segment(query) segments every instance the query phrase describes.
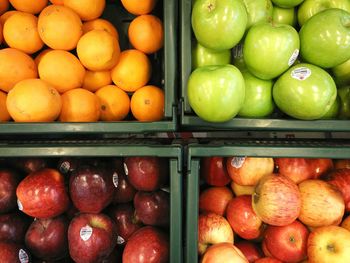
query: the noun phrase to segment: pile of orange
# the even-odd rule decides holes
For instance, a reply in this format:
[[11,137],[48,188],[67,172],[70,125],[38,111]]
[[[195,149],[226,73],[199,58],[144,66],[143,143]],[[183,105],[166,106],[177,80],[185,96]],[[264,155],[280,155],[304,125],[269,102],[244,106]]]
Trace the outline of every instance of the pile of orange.
[[153,73],[149,55],[159,51],[163,47],[164,35],[162,21],[152,13],[157,0],[121,0],[121,3],[127,11],[135,16],[128,29],[128,39],[134,49],[120,50],[118,29],[109,21],[101,17],[106,5],[106,0],[0,0],[0,121],[35,122],[48,122],[52,121],[73,122],[117,121],[130,119],[131,114],[137,121],[160,121],[164,115],[164,90],[149,83]]

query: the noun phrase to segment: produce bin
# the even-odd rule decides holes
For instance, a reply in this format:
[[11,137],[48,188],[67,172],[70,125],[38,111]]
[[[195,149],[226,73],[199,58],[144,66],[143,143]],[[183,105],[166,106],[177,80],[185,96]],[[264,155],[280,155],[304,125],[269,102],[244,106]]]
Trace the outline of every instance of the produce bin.
[[294,141],[290,140],[286,141],[272,140],[252,141],[246,140],[239,141],[221,140],[209,142],[207,140],[203,143],[193,143],[188,146],[187,167],[185,182],[186,199],[185,248],[184,255],[186,263],[194,263],[198,262],[198,251],[197,246],[198,236],[198,232],[199,196],[201,183],[200,176],[200,167],[201,158],[206,157],[212,157],[216,156],[221,157],[282,157],[321,158],[344,159],[350,159],[350,143],[347,141],[335,141],[331,142],[319,141]]
[[164,190],[170,192],[170,223],[169,230],[170,256],[170,262],[175,263],[182,262],[182,247],[183,242],[182,237],[182,147],[176,144],[156,143],[133,140],[94,140],[64,141],[1,141],[0,146],[0,162],[3,164],[10,160],[17,162],[21,157],[28,157],[51,158],[54,160],[64,157],[84,157],[90,158],[127,157],[140,157],[144,156],[164,158],[167,163],[169,178],[168,182]]
[[226,122],[221,123],[207,122],[198,117],[191,108],[187,95],[187,82],[192,70],[191,52],[193,47],[192,42],[194,38],[191,25],[191,14],[192,6],[194,1],[181,0],[180,7],[180,61],[179,61],[181,69],[181,90],[179,96],[180,101],[179,106],[181,112],[180,123],[182,128],[188,130],[265,130],[284,131],[282,130],[299,131],[350,131],[350,125],[349,120],[320,120],[308,121],[293,119],[285,117],[281,118],[279,113],[275,116],[263,118],[246,118],[236,117]]
[[[148,56],[151,61],[152,67],[152,75],[148,85],[155,85],[163,89],[165,93],[165,97],[164,118],[160,121],[148,122],[141,122],[134,120],[130,112],[124,121],[115,121],[107,122],[103,121],[93,122],[59,122],[59,121],[43,123],[30,123],[0,122],[0,134],[52,134],[56,135],[63,134],[80,134],[135,133],[157,132],[164,131],[175,131],[177,126],[177,121],[176,117],[177,109],[177,97],[176,93],[177,81],[177,12],[177,1],[173,0],[169,1],[159,1],[152,13],[162,20],[164,28],[164,47],[159,51]],[[118,30],[120,47],[121,51],[132,47],[128,40],[128,35],[127,31],[130,23],[135,16],[127,12],[123,7],[120,1],[106,1],[106,6],[104,12],[101,17],[108,20],[114,24]]]

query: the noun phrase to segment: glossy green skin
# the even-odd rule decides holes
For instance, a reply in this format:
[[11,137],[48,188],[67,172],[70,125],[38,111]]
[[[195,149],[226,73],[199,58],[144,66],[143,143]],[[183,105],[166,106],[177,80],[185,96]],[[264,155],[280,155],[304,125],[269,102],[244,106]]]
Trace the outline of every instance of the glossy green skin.
[[250,72],[257,77],[266,80],[272,79],[277,77],[290,67],[289,61],[295,51],[299,49],[300,45],[297,31],[292,26],[283,24],[260,23],[250,28],[244,42],[243,51],[243,55],[245,63]]
[[229,64],[231,61],[231,50],[219,50],[221,51],[209,49],[203,46],[198,43],[196,43],[196,44],[192,50],[192,65],[193,69],[204,66],[213,65],[222,65]]
[[273,4],[280,7],[285,8],[291,8],[299,5],[305,0],[272,0]]
[[316,14],[326,9],[333,8],[337,8],[342,9],[348,12],[350,12],[350,1],[348,0],[305,0],[298,8],[297,15],[298,23],[300,27],[310,18]]
[[301,48],[301,55],[305,62],[317,65],[324,68],[332,68],[344,62],[350,58],[350,13],[340,9],[327,9],[313,16],[304,24],[299,33]]
[[330,108],[326,113],[326,114],[321,117],[321,119],[336,119],[338,115],[340,106],[340,97],[339,99],[338,95],[336,99]]
[[272,94],[273,80],[262,80],[257,78],[253,75],[247,71],[243,71],[242,74],[245,81],[245,99],[243,105],[238,114],[239,116],[243,117],[256,118],[265,117],[269,115],[273,112],[274,108],[274,103],[272,98]]
[[274,6],[273,9],[273,13],[272,18],[274,22],[274,23],[281,24],[286,24],[290,25],[294,27],[297,25],[297,17],[295,8],[281,8],[277,6]]
[[248,20],[246,28],[246,30],[250,28],[253,25],[260,22],[271,22],[272,18],[273,6],[271,0],[241,0],[244,2],[247,12],[248,16]]
[[341,86],[350,85],[350,59],[348,59],[348,60],[341,64],[337,66],[332,68],[332,73],[334,77],[335,81],[338,86]]
[[198,68],[192,72],[188,80],[187,93],[190,105],[196,114],[205,121],[212,122],[224,122],[229,120],[236,116],[243,104],[245,95],[245,86],[243,77],[240,71],[234,65],[219,65],[217,66],[207,66]]
[[238,43],[244,35],[248,19],[245,7],[241,0],[196,0],[193,6],[191,19],[193,32],[198,42],[205,47],[217,50],[225,50],[230,49]]
[[348,87],[343,87],[338,89],[338,95],[340,98],[340,103],[339,116],[337,116],[341,119],[350,119],[350,86],[346,86]]
[[[321,68],[311,64],[302,63],[292,67],[281,76],[276,82],[273,87],[273,98],[278,108],[283,112],[296,119],[309,120],[319,119],[325,115],[333,104],[337,95],[337,89],[334,81],[330,75],[326,71]],[[311,70],[311,75],[307,78],[303,80],[296,79],[291,76],[292,71],[301,67],[305,67]]]

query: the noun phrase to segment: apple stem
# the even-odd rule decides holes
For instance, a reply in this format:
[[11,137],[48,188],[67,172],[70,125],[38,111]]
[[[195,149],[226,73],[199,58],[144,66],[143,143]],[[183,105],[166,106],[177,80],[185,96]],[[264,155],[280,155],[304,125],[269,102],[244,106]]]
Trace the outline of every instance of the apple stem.
[[208,7],[208,11],[211,12],[214,8],[214,4],[213,3],[209,3]]
[[327,250],[332,251],[330,252],[335,252],[335,247],[332,245],[327,245]]

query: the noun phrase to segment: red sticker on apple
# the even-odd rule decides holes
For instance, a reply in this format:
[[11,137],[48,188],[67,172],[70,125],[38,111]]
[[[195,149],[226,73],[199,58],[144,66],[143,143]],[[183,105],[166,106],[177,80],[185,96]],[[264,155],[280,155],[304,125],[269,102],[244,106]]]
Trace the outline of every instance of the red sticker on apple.
[[19,199],[17,199],[18,210],[19,209],[21,211],[23,211],[23,206]]
[[128,170],[127,165],[124,161],[123,165],[124,167],[124,171],[127,176],[128,174]]
[[28,263],[29,261],[29,257],[27,253],[22,249],[20,249],[19,252],[18,257],[20,262],[23,263]]
[[243,164],[246,158],[244,157],[236,157],[232,158],[231,162],[231,166],[233,166],[233,167],[238,169],[238,168],[242,167]]
[[288,62],[288,66],[289,66],[293,65],[296,60],[298,57],[299,53],[299,49],[296,49],[291,56]]
[[291,75],[292,78],[302,81],[308,78],[311,74],[311,70],[309,68],[305,67],[299,67],[292,70]]
[[93,230],[89,225],[85,225],[87,226],[82,227],[80,231],[80,236],[83,241],[85,241],[89,240],[92,235]]
[[118,180],[119,182],[118,177],[118,173],[116,172],[114,172],[112,178],[113,183],[116,188],[118,187]]

